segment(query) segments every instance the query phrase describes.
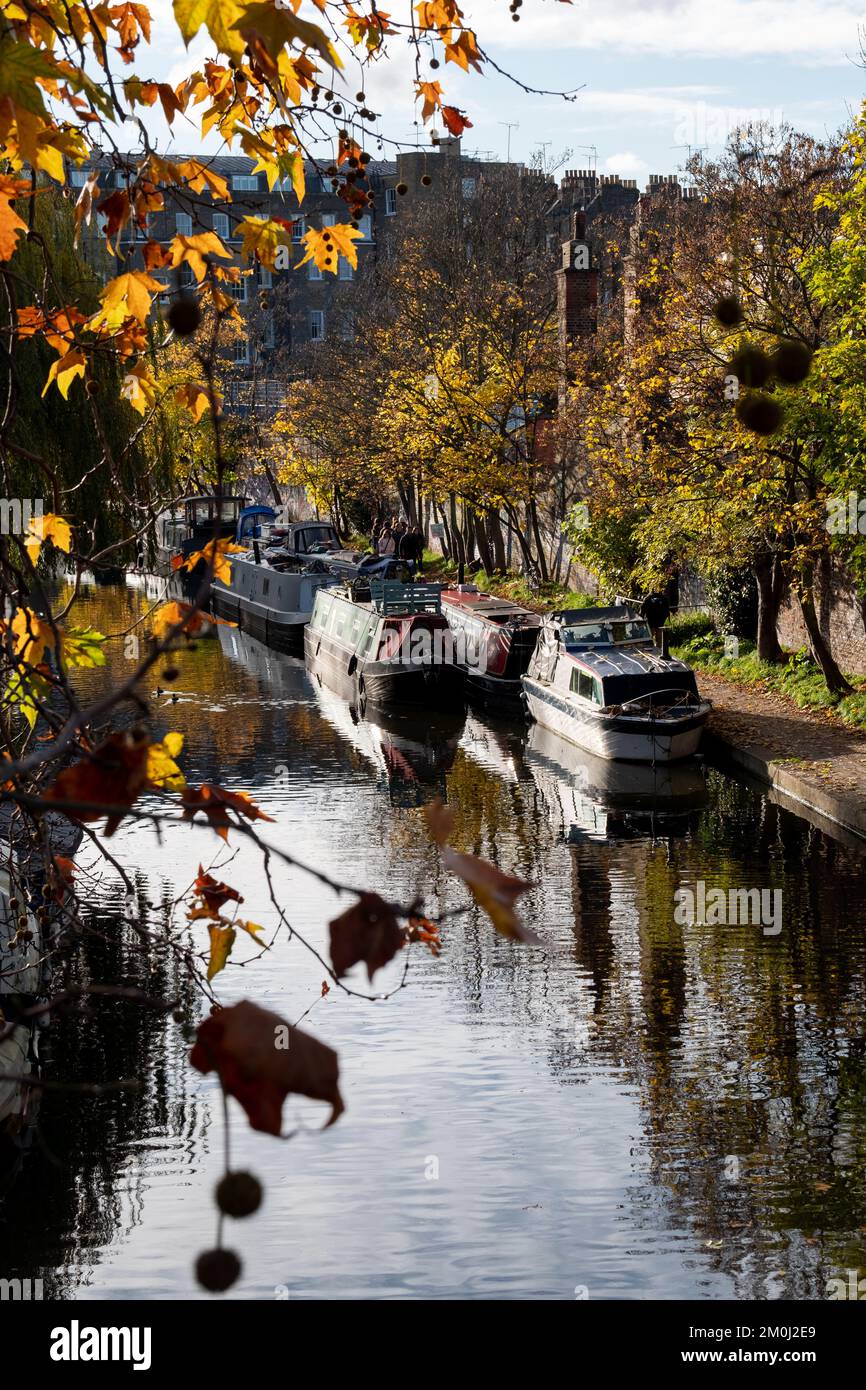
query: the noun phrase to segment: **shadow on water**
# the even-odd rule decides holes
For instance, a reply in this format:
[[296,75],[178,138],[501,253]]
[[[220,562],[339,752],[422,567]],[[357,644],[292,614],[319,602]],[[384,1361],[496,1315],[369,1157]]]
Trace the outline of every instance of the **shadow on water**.
[[[541,951],[503,940],[477,911],[446,922],[442,958],[414,955],[407,989],[376,1007],[330,995],[308,1020],[311,1030],[339,1049],[349,1111],[335,1130],[285,1146],[239,1132],[239,1158],[265,1179],[268,1215],[251,1223],[243,1297],[290,1286],[292,1296],[571,1297],[577,1284],[599,1297],[825,1297],[827,1281],[866,1264],[866,908],[862,854],[713,768],[627,769],[587,759],[545,731],[475,713],[442,727],[395,718],[360,719],[294,662],[227,627],[182,656],[175,690],[153,698],[159,728],[183,732],[186,775],[249,791],[275,821],[269,836],[302,859],[407,900],[420,888],[431,914],[466,902],[427,838],[420,807],[438,793],[454,808],[456,844],[529,881],[523,913],[546,943]],[[186,1067],[179,1023],[111,1002],[55,1018],[41,1039],[41,1073],[50,1081],[141,1079],[141,1090],[88,1098],[46,1089],[31,1147],[0,1205],[0,1267],[5,1275],[44,1276],[56,1294],[122,1297],[148,1290],[191,1297],[190,1257],[207,1233],[208,1189],[219,1172],[220,1120],[212,1089]],[[170,956],[142,957],[109,889],[94,893],[93,931],[71,946],[63,978],[127,979],[196,1012]],[[318,996],[321,974],[294,944],[279,943],[265,967],[224,972],[226,1001],[248,994],[295,1018]],[[173,834],[161,845],[125,827],[114,845],[158,915],[194,872],[204,841]],[[781,892],[781,924],[677,921],[678,890]],[[339,899],[288,870],[278,889],[293,922],[321,945]],[[82,619],[118,632],[143,601],[124,591],[99,590]],[[248,858],[232,867],[255,920],[269,921]],[[391,966],[375,984],[394,986]]]

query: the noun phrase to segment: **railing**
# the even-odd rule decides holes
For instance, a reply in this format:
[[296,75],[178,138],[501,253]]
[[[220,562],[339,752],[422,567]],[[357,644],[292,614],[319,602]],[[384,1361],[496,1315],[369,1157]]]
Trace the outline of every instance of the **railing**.
[[371,600],[382,615],[396,614],[405,615],[441,612],[441,594],[443,586],[437,583],[404,583],[400,581],[370,581]]

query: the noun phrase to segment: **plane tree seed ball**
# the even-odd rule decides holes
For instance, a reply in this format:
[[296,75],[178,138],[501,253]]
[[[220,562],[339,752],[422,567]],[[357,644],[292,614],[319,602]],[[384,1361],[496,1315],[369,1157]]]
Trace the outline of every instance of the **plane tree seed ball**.
[[189,296],[184,296],[175,300],[168,311],[168,324],[178,337],[187,337],[193,335],[201,323],[201,315],[198,303],[195,299]]
[[396,193],[400,196],[405,196],[408,191],[408,185],[404,182],[399,182],[396,186]]
[[714,314],[716,318],[724,327],[736,327],[742,320],[742,311],[738,300],[733,296],[726,296],[719,299],[714,307]]
[[220,1210],[225,1214],[235,1218],[242,1218],[255,1212],[261,1204],[263,1194],[262,1185],[254,1175],[247,1171],[237,1171],[225,1175],[216,1187],[216,1200]]
[[224,1292],[236,1282],[241,1272],[241,1262],[233,1251],[218,1248],[203,1252],[197,1257],[195,1269],[198,1281],[208,1292]]
[[746,394],[738,401],[735,412],[738,419],[747,428],[760,436],[768,436],[778,428],[781,422],[781,409],[772,396],[759,392]]
[[811,368],[812,353],[804,344],[793,340],[785,340],[778,345],[771,357],[772,369],[778,380],[786,384],[798,384],[806,378]]
[[428,174],[423,174],[420,181],[423,186],[428,187],[432,184],[432,177]]
[[753,344],[743,343],[731,359],[728,369],[737,377],[741,384],[747,387],[759,388],[767,382],[771,373],[770,359],[762,349]]

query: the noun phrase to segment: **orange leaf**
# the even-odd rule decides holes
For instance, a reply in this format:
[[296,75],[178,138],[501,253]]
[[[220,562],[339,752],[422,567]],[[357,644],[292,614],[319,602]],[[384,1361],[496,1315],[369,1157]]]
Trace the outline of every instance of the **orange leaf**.
[[20,217],[12,205],[12,199],[30,195],[31,190],[29,182],[13,178],[6,174],[0,174],[0,260],[4,261],[9,259],[15,251],[18,237],[22,231],[27,233],[27,224]]
[[274,819],[262,812],[246,794],[230,792],[213,784],[204,784],[197,790],[188,787],[183,794],[184,820],[193,820],[197,812],[201,811],[220,837],[227,841],[229,828],[238,823],[227,814],[230,809],[238,816],[249,820],[262,819],[270,822]]
[[[148,742],[145,735],[133,729],[111,735],[107,740],[71,767],[62,771],[44,794],[44,799],[53,802],[91,803],[95,809],[77,809],[67,812],[70,818],[81,821],[95,820],[106,814],[105,807],[129,808],[147,785]],[[123,817],[123,810],[113,810],[108,816],[105,831],[106,837],[113,834]]]
[[441,109],[443,120],[450,133],[456,137],[460,137],[466,128],[472,128],[472,122],[465,117],[458,108],[448,105],[443,105]]

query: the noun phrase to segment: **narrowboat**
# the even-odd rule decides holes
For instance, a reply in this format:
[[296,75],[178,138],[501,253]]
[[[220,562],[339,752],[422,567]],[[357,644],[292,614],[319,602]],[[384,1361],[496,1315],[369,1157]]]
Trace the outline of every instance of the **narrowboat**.
[[442,592],[442,610],[454,635],[455,643],[455,662],[464,675],[468,694],[490,703],[519,701],[521,694],[521,677],[526,674],[537,640],[542,617],[525,607],[482,591],[472,584],[460,584]]
[[239,627],[278,651],[299,655],[303,652],[303,631],[310,619],[318,592],[339,582],[322,561],[314,558],[307,560],[298,555],[269,549],[263,552],[255,541],[252,550],[230,556],[231,579],[228,583],[214,577],[210,592],[210,607],[215,616],[237,623]]
[[712,706],[699,694],[694,673],[685,663],[665,656],[653,645],[650,630],[643,618],[625,606],[555,612],[543,619],[536,648],[522,685],[529,714],[538,723],[600,758],[651,763],[675,761],[694,755]]
[[156,567],[158,573],[166,575],[173,573],[173,562],[179,554],[184,558],[201,549],[214,538],[236,540],[240,516],[246,507],[246,498],[238,496],[204,494],[183,499],[173,507],[159,514],[156,520]]
[[321,588],[316,596],[312,617],[304,635],[306,660],[309,671],[363,712],[367,705],[420,704],[429,708],[462,704],[462,678],[453,661],[453,640],[441,607],[441,584],[356,580],[346,585]]

